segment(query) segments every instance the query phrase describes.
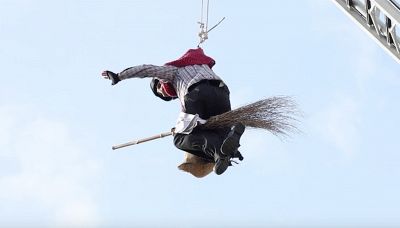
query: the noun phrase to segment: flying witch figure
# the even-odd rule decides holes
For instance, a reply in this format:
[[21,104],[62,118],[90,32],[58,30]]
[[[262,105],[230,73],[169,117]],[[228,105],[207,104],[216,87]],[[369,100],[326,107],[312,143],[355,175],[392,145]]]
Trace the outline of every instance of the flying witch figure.
[[232,163],[232,159],[237,158],[243,161],[243,157],[238,150],[240,146],[240,139],[246,127],[261,128],[268,130],[274,134],[285,134],[296,127],[292,123],[296,109],[295,104],[287,97],[275,97],[261,100],[231,111],[230,92],[226,83],[211,69],[215,64],[215,60],[204,53],[203,49],[199,47],[195,49],[190,49],[181,57],[162,66],[146,64],[134,66],[117,73],[107,70],[102,72],[103,77],[112,81],[113,86],[123,80],[133,78],[152,78],[150,86],[155,96],[165,101],[179,99],[181,106],[181,111],[176,126],[171,130],[174,137],[174,145],[179,149],[185,151],[185,161],[177,168],[190,173],[197,177],[207,176],[212,170],[218,175],[223,174]]

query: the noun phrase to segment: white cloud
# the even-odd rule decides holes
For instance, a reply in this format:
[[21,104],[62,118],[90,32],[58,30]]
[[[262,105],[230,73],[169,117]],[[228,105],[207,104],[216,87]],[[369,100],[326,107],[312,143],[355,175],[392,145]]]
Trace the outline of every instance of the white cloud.
[[[24,202],[28,205],[32,204],[51,212],[43,216],[43,219],[38,218],[39,222],[50,218],[45,225],[65,225],[69,226],[80,225],[96,225],[99,220],[95,203],[89,187],[94,183],[95,177],[99,170],[99,163],[88,157],[87,152],[74,142],[73,137],[68,128],[64,123],[45,118],[33,108],[20,106],[16,107],[4,106],[0,108],[0,144],[1,148],[0,155],[0,160],[11,161],[11,165],[0,167],[0,198],[11,202]],[[16,220],[14,225],[22,224],[28,222]],[[0,205],[0,209],[8,206]]]

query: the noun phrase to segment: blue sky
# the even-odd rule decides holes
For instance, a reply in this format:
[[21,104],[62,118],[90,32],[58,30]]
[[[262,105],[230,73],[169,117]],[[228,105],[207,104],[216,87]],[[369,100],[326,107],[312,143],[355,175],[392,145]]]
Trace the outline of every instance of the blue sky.
[[205,52],[216,59],[215,71],[230,86],[232,107],[275,95],[292,95],[305,115],[300,125],[301,133],[283,141],[265,131],[247,130],[241,139],[241,150],[245,158],[241,164],[231,168],[221,177],[213,174],[199,180],[175,168],[183,159],[183,153],[174,148],[171,137],[115,151],[110,150],[112,145],[166,131],[174,125],[179,111],[179,102],[164,102],[151,95],[148,79],[127,80],[113,87],[99,75],[105,69],[118,72],[130,66],[146,63],[161,65],[180,56],[188,49],[197,46],[201,1],[150,1],[98,0],[66,1],[0,0],[0,57],[2,77],[0,93],[0,227],[17,226],[68,227],[220,227],[377,226],[400,226],[400,161],[398,133],[400,110],[398,106],[400,81],[398,64],[330,1],[313,0],[297,1],[211,1],[210,26],[226,16],[225,21],[209,34],[209,39],[203,46]]

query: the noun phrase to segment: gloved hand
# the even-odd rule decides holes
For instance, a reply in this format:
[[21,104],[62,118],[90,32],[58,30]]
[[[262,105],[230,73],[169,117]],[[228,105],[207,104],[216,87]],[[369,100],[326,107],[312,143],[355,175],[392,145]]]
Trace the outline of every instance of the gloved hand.
[[118,83],[120,81],[121,81],[119,77],[118,78],[118,74],[113,73],[115,72],[107,71],[108,70],[102,72],[102,74],[103,78],[108,79],[112,81],[112,85],[114,85]]

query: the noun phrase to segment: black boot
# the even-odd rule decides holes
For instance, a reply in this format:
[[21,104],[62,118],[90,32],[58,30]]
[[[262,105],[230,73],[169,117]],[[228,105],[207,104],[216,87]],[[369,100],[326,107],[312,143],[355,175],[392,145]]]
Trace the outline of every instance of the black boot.
[[214,172],[218,175],[220,175],[225,172],[228,167],[232,165],[231,163],[231,159],[234,158],[239,158],[240,161],[243,160],[243,156],[241,154],[238,150],[240,143],[239,143],[241,135],[242,135],[245,129],[244,125],[239,123],[233,126],[228,134],[221,147],[220,153],[215,154],[215,159],[216,163],[214,167]]
[[232,160],[233,158],[237,158],[241,161],[244,159],[241,153],[237,150],[236,151],[232,156],[222,156],[216,155],[216,163],[214,167],[214,172],[218,175],[220,175],[225,172],[228,167],[231,166],[232,166],[232,162],[238,164],[237,162]]
[[243,133],[244,133],[245,127],[243,124],[240,123],[235,125],[231,128],[231,130],[228,134],[221,147],[221,151],[223,155],[231,157],[234,157],[235,154],[240,145],[240,138]]
[[214,168],[214,172],[218,175],[220,175],[224,173],[231,164],[230,157],[228,156],[222,156],[216,155],[216,159]]

